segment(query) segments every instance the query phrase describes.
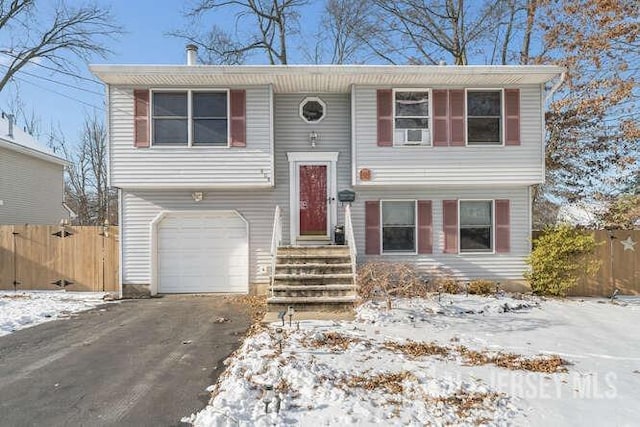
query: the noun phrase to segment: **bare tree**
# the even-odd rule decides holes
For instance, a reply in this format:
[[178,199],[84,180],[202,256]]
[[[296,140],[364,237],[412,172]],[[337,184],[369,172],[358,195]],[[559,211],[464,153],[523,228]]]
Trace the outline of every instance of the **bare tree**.
[[0,48],[0,54],[8,59],[3,66],[0,81],[0,92],[16,73],[31,62],[41,59],[48,61],[56,68],[69,71],[70,64],[67,54],[87,60],[90,54],[104,55],[109,52],[101,43],[101,39],[111,37],[122,30],[113,23],[113,18],[108,10],[94,5],[70,6],[64,1],[56,2],[54,7],[45,10],[44,3],[33,0],[0,0],[0,33],[4,42]]
[[396,50],[397,55],[407,51],[414,55],[407,58],[410,62],[418,63],[435,64],[447,56],[451,57],[455,65],[467,65],[471,49],[477,48],[495,32],[505,11],[505,0],[489,0],[479,3],[475,2],[465,3],[465,0],[373,0],[373,2],[387,18],[385,26],[392,37],[398,38],[403,41]]
[[117,222],[116,193],[107,186],[107,132],[104,124],[95,114],[85,118],[79,143],[74,146],[68,144],[62,132],[54,130],[51,137],[55,144],[72,164],[68,167],[65,185],[65,197],[67,205],[77,214],[77,222],[81,225],[102,225],[106,219],[111,223]]
[[330,63],[337,64],[342,64],[353,61],[358,51],[362,50],[363,41],[367,36],[373,34],[369,26],[370,2],[366,0],[327,0],[325,7],[325,13],[322,22],[322,26],[328,35],[328,42],[330,43],[331,59]]
[[[187,12],[187,16],[192,19],[190,29],[171,33],[201,47],[204,51],[203,61],[210,63],[235,64],[243,63],[248,55],[257,52],[264,54],[270,64],[287,64],[289,36],[297,31],[297,23],[299,16],[299,8],[307,3],[307,0],[199,0],[196,6]],[[218,26],[214,25],[207,27],[204,31],[200,28],[203,20],[207,18],[209,12],[215,12],[224,9],[235,10],[236,28],[251,29],[246,36],[228,33]]]

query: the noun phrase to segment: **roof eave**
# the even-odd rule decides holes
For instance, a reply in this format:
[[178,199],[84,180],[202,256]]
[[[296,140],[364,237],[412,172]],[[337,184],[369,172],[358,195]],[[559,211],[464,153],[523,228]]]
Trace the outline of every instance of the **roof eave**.
[[375,85],[375,77],[384,77],[385,81],[393,83],[396,78],[411,76],[421,77],[430,76],[454,76],[464,77],[481,76],[498,79],[512,79],[516,76],[526,77],[528,83],[539,84],[553,80],[565,71],[563,67],[548,65],[539,65],[523,66],[519,65],[497,66],[475,65],[462,66],[416,65],[277,65],[270,66],[260,65],[225,66],[197,65],[90,65],[91,72],[107,84],[125,84],[129,79],[133,83],[143,78],[150,82],[168,76],[186,78],[194,78],[208,76],[219,81],[224,81],[225,76],[234,76],[236,82],[239,76],[252,77],[264,84],[275,82],[277,78],[297,76],[311,80],[315,78],[336,79],[346,76],[358,76],[363,82],[368,76]]
[[2,147],[23,154],[38,158],[38,159],[58,164],[62,166],[69,166],[72,164],[68,160],[28,147],[0,138],[0,147]]

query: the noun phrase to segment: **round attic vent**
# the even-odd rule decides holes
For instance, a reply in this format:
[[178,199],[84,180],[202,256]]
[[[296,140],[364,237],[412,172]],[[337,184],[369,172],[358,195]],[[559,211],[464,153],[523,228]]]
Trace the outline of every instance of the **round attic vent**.
[[300,107],[300,116],[305,122],[310,123],[316,123],[322,120],[326,114],[326,105],[324,101],[317,97],[307,97],[301,102]]

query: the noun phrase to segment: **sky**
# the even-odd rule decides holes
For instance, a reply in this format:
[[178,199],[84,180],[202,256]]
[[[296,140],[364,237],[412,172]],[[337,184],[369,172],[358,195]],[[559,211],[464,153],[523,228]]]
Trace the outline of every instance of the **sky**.
[[[28,116],[34,114],[39,124],[39,131],[37,136],[41,143],[46,144],[51,127],[61,130],[67,142],[73,144],[80,138],[83,121],[88,116],[95,114],[105,117],[105,106],[104,85],[91,74],[87,63],[74,59],[77,77],[53,73],[40,66],[30,65],[17,74],[13,82],[0,93],[0,109],[8,113],[18,94]],[[186,62],[185,41],[166,34],[171,31],[183,29],[188,21],[183,15],[184,10],[195,0],[99,0],[98,5],[108,5],[117,24],[123,28],[124,33],[105,42],[105,46],[113,52],[105,58],[99,57],[90,58],[89,63],[100,64],[182,64]],[[323,1],[311,0],[304,13],[300,26],[307,31],[317,28],[318,18]],[[219,25],[229,29],[235,29],[233,11],[219,11],[212,18]],[[66,0],[69,5],[86,4],[86,0]],[[289,41],[291,43],[304,43],[304,37]],[[291,62],[305,62],[304,58],[294,57]],[[18,119],[18,126],[24,127],[24,120]],[[40,4],[47,4],[47,0],[40,0]],[[0,43],[4,40],[0,34]]]
[[[76,59],[77,77],[52,73],[48,70],[36,65],[30,65],[17,74],[15,80],[0,93],[0,107],[3,111],[8,112],[17,92],[29,116],[33,112],[39,122],[39,139],[43,144],[47,144],[47,135],[52,125],[62,131],[68,143],[73,143],[79,139],[84,118],[94,113],[105,117],[105,106],[104,85],[89,72],[87,64]],[[185,41],[178,38],[166,35],[169,31],[181,29],[187,22],[182,13],[189,1],[171,0],[119,0],[103,1],[97,3],[109,6],[117,23],[124,29],[125,33],[105,43],[112,53],[105,58],[93,57],[89,62],[97,64],[182,64],[186,62]],[[218,13],[215,19],[222,23],[233,22],[233,14]],[[80,0],[68,0],[69,5],[84,3]],[[24,121],[19,118],[18,125],[24,127]]]

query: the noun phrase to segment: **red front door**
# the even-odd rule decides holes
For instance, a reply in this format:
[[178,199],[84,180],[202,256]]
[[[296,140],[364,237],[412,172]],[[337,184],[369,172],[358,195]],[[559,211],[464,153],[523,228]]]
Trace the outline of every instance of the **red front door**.
[[327,165],[300,165],[299,170],[299,213],[300,235],[327,235]]

